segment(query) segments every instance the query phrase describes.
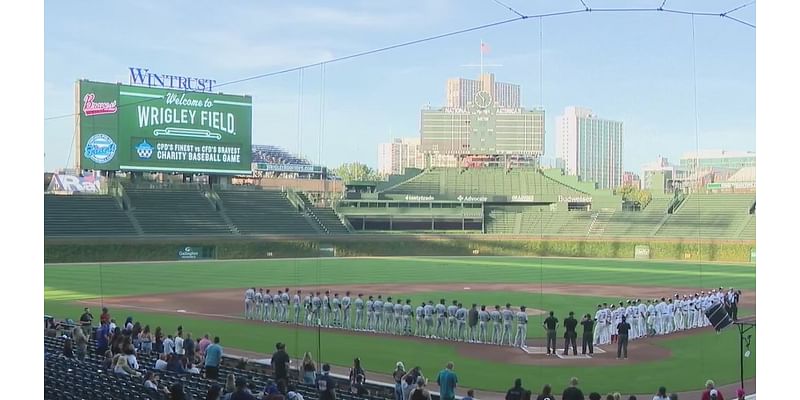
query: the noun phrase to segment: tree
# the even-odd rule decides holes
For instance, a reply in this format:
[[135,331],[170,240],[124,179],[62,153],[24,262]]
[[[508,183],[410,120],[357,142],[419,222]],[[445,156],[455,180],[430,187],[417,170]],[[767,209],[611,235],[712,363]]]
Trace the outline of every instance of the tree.
[[649,190],[644,190],[631,186],[624,186],[618,189],[617,193],[621,194],[624,201],[637,203],[643,208],[647,206],[652,199],[652,195]]
[[346,183],[353,181],[371,181],[380,180],[380,178],[376,171],[364,164],[357,162],[350,163],[345,163],[334,169],[335,174],[341,178]]

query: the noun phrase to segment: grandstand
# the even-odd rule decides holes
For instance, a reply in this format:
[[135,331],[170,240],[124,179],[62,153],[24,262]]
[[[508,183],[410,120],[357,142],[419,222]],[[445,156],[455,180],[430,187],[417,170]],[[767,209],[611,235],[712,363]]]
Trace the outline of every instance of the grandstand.
[[224,190],[217,192],[221,201],[221,207],[239,233],[244,234],[316,234],[317,232],[311,224],[287,199],[286,195],[278,191],[258,190]]
[[755,202],[755,194],[747,193],[743,194],[692,194],[686,197],[674,213],[668,216],[663,224],[654,234],[658,237],[707,237],[732,239],[739,237],[743,230],[750,221],[750,212]]
[[114,197],[107,195],[45,195],[44,208],[45,225],[44,232],[46,236],[99,235],[136,235],[137,231],[130,216],[120,206],[118,202]]
[[132,213],[145,235],[225,235],[233,233],[234,228],[228,224],[203,192],[189,189],[183,190],[166,190],[126,188],[126,194],[129,200]]

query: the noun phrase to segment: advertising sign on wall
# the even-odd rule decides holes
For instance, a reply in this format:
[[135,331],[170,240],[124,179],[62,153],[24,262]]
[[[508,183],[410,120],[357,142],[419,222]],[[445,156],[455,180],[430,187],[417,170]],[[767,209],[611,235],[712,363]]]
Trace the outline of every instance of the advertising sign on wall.
[[80,144],[78,148],[81,169],[134,171],[232,174],[251,174],[252,100],[250,96],[229,95],[84,81],[78,81]]

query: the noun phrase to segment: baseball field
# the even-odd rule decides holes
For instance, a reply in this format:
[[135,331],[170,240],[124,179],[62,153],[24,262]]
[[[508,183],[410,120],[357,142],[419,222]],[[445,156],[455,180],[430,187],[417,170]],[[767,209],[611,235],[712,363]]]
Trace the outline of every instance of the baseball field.
[[[718,334],[709,327],[631,342],[629,360],[616,360],[616,346],[605,346],[590,359],[567,359],[527,353],[514,348],[330,329],[318,329],[278,323],[266,323],[243,319],[244,292],[247,287],[301,290],[362,293],[411,299],[414,306],[425,300],[456,299],[467,305],[524,305],[533,310],[529,321],[528,346],[544,346],[543,313],[552,310],[562,322],[570,310],[578,316],[594,312],[598,302],[617,303],[622,300],[669,297],[676,293],[687,294],[720,287],[742,289],[739,317],[755,315],[755,264],[738,264],[532,257],[401,257],[393,258],[339,258],[92,264],[45,264],[45,312],[58,318],[78,319],[84,307],[91,307],[97,319],[101,303],[120,324],[127,316],[172,333],[179,324],[197,337],[207,332],[220,336],[227,352],[271,353],[276,342],[283,341],[293,359],[311,350],[316,360],[346,367],[357,355],[368,374],[389,374],[399,359],[407,366],[420,365],[427,376],[433,375],[448,361],[454,361],[461,387],[504,393],[515,377],[522,377],[528,387],[537,388],[546,382],[560,388],[570,376],[579,376],[582,386],[598,392],[651,393],[661,384],[673,391],[698,390],[706,379],[714,379],[719,386],[739,381],[739,333],[732,327]],[[745,359],[745,379],[755,377],[755,340],[753,336],[750,358]],[[558,346],[564,346],[560,328]]]

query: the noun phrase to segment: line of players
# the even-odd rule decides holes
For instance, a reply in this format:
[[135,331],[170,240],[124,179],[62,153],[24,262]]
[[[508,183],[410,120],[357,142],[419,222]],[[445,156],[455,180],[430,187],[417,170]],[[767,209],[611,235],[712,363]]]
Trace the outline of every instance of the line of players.
[[272,295],[269,290],[250,288],[245,293],[245,318],[266,321],[338,328],[449,340],[512,346],[524,346],[527,333],[528,316],[524,305],[516,313],[508,303],[503,309],[499,304],[490,309],[473,303],[470,311],[455,299],[448,307],[444,298],[437,305],[430,301],[422,303],[413,309],[410,298],[406,300],[369,296],[365,299],[360,292],[355,299],[350,298],[351,292],[347,291],[341,299],[337,292],[330,298],[330,291],[309,293],[304,296],[301,290],[290,296],[288,287]]
[[604,303],[598,305],[595,317],[594,344],[607,344],[615,342],[617,337],[616,327],[622,320],[623,315],[631,327],[629,339],[636,339],[647,336],[663,335],[678,331],[704,327],[711,325],[705,313],[706,310],[718,304],[730,305],[738,301],[738,296],[732,287],[727,293],[721,288],[707,292],[703,291],[692,296],[685,294],[681,297],[677,292],[672,298],[648,299],[644,304],[640,299],[621,302],[617,305]]

